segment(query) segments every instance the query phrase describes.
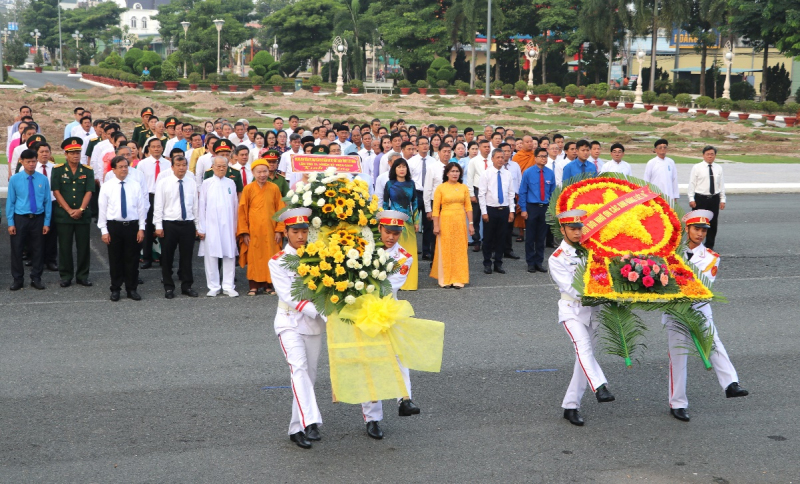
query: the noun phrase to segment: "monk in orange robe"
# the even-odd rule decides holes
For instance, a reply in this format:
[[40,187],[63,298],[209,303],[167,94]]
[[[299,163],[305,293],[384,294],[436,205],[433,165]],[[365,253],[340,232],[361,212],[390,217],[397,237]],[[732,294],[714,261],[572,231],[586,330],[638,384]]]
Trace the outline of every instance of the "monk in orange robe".
[[268,181],[269,170],[266,159],[258,159],[251,163],[254,182],[248,183],[241,195],[239,204],[237,236],[239,241],[240,267],[247,267],[247,276],[249,283],[248,296],[253,296],[263,290],[269,294],[275,294],[268,265],[272,256],[280,251],[285,230],[284,223],[273,221],[273,215],[283,207],[284,203],[278,186]]
[[[516,153],[512,160],[518,164],[523,174],[529,168],[535,165],[534,146],[533,137],[527,135],[522,138],[522,149]],[[519,229],[519,236],[516,240],[520,242],[524,240],[525,220],[520,215],[520,207],[517,203],[517,215],[514,221],[514,227]]]

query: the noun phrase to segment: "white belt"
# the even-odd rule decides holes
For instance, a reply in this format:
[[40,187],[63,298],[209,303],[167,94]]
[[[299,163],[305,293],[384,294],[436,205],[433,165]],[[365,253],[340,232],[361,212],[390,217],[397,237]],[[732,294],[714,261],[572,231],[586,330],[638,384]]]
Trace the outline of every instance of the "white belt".
[[561,300],[564,300],[570,302],[579,302],[579,299],[577,299],[566,293],[561,292]]
[[279,300],[278,304],[278,308],[285,311],[297,313],[298,311],[291,307],[283,301]]

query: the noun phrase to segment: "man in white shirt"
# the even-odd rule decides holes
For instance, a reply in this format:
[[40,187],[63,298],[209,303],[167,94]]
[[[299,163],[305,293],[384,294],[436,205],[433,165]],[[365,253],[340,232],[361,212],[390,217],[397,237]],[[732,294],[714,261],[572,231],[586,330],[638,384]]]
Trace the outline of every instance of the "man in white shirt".
[[[257,126],[252,125],[248,125],[246,133],[247,137],[247,140],[244,144],[250,149],[252,153],[257,151],[257,146],[255,142],[255,135],[257,134],[258,130]],[[257,152],[255,156],[257,157]],[[253,159],[258,159],[254,158],[250,157]]]
[[[56,223],[51,223],[49,232],[43,236],[43,261],[46,268],[51,271],[58,271],[58,232]],[[35,170],[47,177],[52,188],[52,173],[54,166],[51,160],[51,149],[48,143],[44,142],[31,143],[31,148],[36,150],[37,158],[37,164]],[[52,213],[55,213],[57,207],[56,198],[51,191],[50,199],[52,207]],[[33,135],[35,137],[42,135]]]
[[561,186],[562,182],[564,169],[568,164],[577,159],[578,150],[575,142],[571,141],[565,144],[564,156],[557,157],[554,165],[555,167],[554,171],[556,183],[557,186]]
[[139,162],[136,169],[140,170],[147,182],[148,195],[150,207],[147,212],[145,232],[143,246],[143,251],[141,269],[148,269],[152,267],[152,248],[154,241],[154,236],[155,228],[153,221],[154,202],[156,183],[162,172],[167,172],[171,171],[171,162],[162,156],[163,148],[161,140],[151,136],[145,143],[144,152],[148,156]]
[[249,141],[246,134],[246,129],[244,123],[240,122],[236,122],[233,128],[233,131],[228,138],[234,145],[234,146],[238,146],[246,143]]
[[121,129],[117,123],[106,123],[103,128],[104,133],[103,140],[99,142],[95,145],[91,154],[90,163],[91,167],[98,176],[96,180],[97,184],[102,184],[102,173],[104,173],[104,168],[103,157],[106,153],[113,152],[115,149],[111,141],[111,136]]
[[188,162],[184,156],[176,155],[172,160],[172,176],[166,178],[157,185],[154,200],[153,221],[156,229],[155,236],[162,239],[162,277],[166,299],[174,299],[175,284],[172,275],[172,267],[176,248],[180,251],[178,276],[181,281],[181,293],[190,297],[198,297],[198,293],[192,288],[193,281],[192,260],[195,238],[198,234],[196,227],[198,215],[197,190],[194,179],[190,176],[186,176],[188,171]]
[[481,140],[479,143],[479,151],[478,155],[470,160],[467,169],[467,174],[464,183],[467,187],[470,193],[473,212],[474,232],[472,245],[474,246],[473,251],[478,253],[481,249],[481,224],[482,220],[478,198],[478,183],[481,177],[490,165],[489,158],[491,147],[489,140]]
[[290,142],[289,137],[297,131],[299,123],[299,117],[295,115],[290,115],[288,120],[289,124],[289,128],[285,129],[287,136],[287,147],[290,146]]
[[193,152],[196,149],[202,148],[203,144],[202,137],[199,133],[192,133],[187,141],[187,149],[185,153],[186,160],[191,160]]
[[680,197],[678,184],[677,171],[674,161],[666,156],[668,145],[667,139],[659,139],[654,144],[656,156],[650,160],[646,165],[644,179],[645,181],[654,185],[662,192],[668,201],[674,201]]
[[[504,169],[508,170],[512,177],[513,191],[517,199],[522,177],[522,172],[518,163],[512,160],[513,154],[513,149],[510,143],[502,142],[499,147],[503,154],[503,161]],[[505,241],[504,253],[504,257],[515,260],[521,259],[513,250],[513,222],[509,222],[508,228]]]
[[351,143],[346,150],[343,150],[343,154],[347,155],[356,154],[365,147],[362,143],[362,138],[360,129],[356,125],[351,133]]
[[119,301],[121,288],[124,282],[128,298],[137,301],[142,300],[137,291],[138,285],[138,255],[143,238],[147,211],[143,203],[138,183],[127,183],[128,161],[120,155],[112,159],[111,166],[115,176],[102,186],[98,199],[98,226],[102,234],[102,240],[108,247],[108,260],[111,279],[111,301]]
[[[67,124],[64,130],[63,140],[75,135],[71,134],[73,129],[81,124],[81,120],[84,116],[84,108],[80,107],[77,107],[73,109],[74,120],[68,124]],[[84,140],[84,144],[85,142],[88,140]]]
[[[174,121],[173,128],[166,130],[172,132],[169,136],[169,138],[166,143],[164,153],[169,155],[179,142],[184,139],[183,128],[183,124],[176,118],[168,118],[167,121],[168,124]],[[182,149],[185,155],[185,145]]]
[[[235,261],[238,251],[236,240],[238,201],[236,183],[226,176],[228,169],[228,160],[221,156],[216,156],[212,163],[213,176],[205,180],[200,190],[197,231],[201,240],[198,256],[204,257],[204,263],[209,297],[216,297],[221,290],[230,297],[237,297],[238,293],[234,287]],[[219,265],[221,260],[222,266],[222,284],[220,285]]]
[[370,175],[374,180],[376,176],[381,173],[373,174],[374,166],[374,160],[376,156],[375,152],[372,149],[372,135],[368,132],[362,136],[364,147],[357,152],[361,159],[362,173]]
[[198,159],[195,166],[195,176],[196,184],[199,190],[202,185],[206,171],[211,169],[212,160],[215,155],[214,153],[213,146],[220,137],[210,134],[206,136],[205,142],[206,150]]
[[620,143],[614,143],[611,147],[611,154],[612,160],[604,163],[603,167],[599,173],[617,172],[627,176],[631,176],[631,168],[629,164],[622,160],[625,151],[624,146]]
[[[375,189],[374,193],[378,198],[379,206],[383,207],[384,195],[385,187],[388,181],[389,177],[389,169],[378,176],[375,181]],[[401,155],[399,153],[391,152],[385,156],[387,163],[390,169],[392,165],[397,159],[401,158]]]
[[485,170],[478,182],[479,191],[478,196],[482,219],[484,223],[483,260],[484,274],[492,274],[494,266],[494,272],[503,274],[507,273],[503,268],[503,257],[509,222],[513,222],[515,208],[513,182],[510,172],[503,168],[504,158],[502,151],[498,149],[491,153],[492,166]]
[[445,159],[449,160],[452,154],[452,149],[449,144],[442,144],[439,149],[440,159],[431,161],[429,160],[426,179],[424,182],[425,186],[424,191],[424,204],[426,217],[433,218],[432,209],[435,192],[438,186],[443,183],[444,171],[449,161],[441,161]]
[[242,144],[243,145],[236,146],[233,152],[234,153],[229,163],[232,168],[240,172],[242,180],[242,186],[243,188],[249,183],[253,181],[253,176],[249,166],[249,160],[250,150],[246,145]]
[[338,138],[333,142],[340,145],[342,149],[342,153],[346,153],[348,148],[350,147],[351,143],[348,139],[350,132],[349,128],[345,125],[339,125],[336,127],[336,131]]
[[[134,182],[139,184],[140,190],[142,197],[142,203],[146,206],[145,210],[150,210],[150,205],[147,181],[141,171],[141,170],[135,168],[130,168],[130,162],[132,161],[133,157],[131,149],[126,145],[122,145],[115,150],[115,155],[124,157],[128,161],[129,165],[128,174],[125,181],[132,183]],[[104,183],[109,181],[116,176],[113,169],[104,175]]]
[[86,156],[85,151],[91,139],[97,136],[92,126],[92,119],[89,117],[83,117],[79,122],[79,124],[75,125],[72,130],[69,137],[80,137],[83,143],[83,150],[81,154],[81,164],[86,164],[88,160]]
[[588,161],[594,164],[597,172],[600,174],[605,162],[600,158],[601,146],[600,142],[596,141],[592,141],[590,144],[590,155]]
[[691,170],[688,188],[689,205],[693,209],[709,210],[713,213],[706,236],[704,246],[713,251],[717,229],[719,211],[724,209],[726,205],[726,198],[722,167],[718,164],[714,163],[717,152],[716,147],[706,145],[703,149],[703,161],[695,165]]
[[303,154],[303,152],[299,135],[293,133],[289,138],[290,149],[285,152],[281,155],[279,166],[279,171],[284,175],[291,188],[303,176],[300,174],[295,174],[293,171],[291,157],[292,154]]
[[[428,156],[429,142],[426,137],[418,137],[416,146],[417,154],[407,159],[405,149],[412,143],[408,142],[402,143],[401,148],[404,153],[404,157],[409,165],[410,176],[415,185],[417,200],[417,205],[420,210],[430,205],[430,201],[425,199],[425,180],[428,179],[427,173],[435,163],[440,163],[432,157]],[[421,247],[422,255],[421,260],[432,260],[435,238],[433,235],[433,224],[430,210],[426,210],[426,216],[422,218],[422,243]]]

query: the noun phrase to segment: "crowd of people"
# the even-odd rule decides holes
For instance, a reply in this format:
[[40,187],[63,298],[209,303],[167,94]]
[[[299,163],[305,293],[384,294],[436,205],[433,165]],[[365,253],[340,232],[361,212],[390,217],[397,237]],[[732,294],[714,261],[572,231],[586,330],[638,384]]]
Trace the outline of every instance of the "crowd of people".
[[[461,288],[469,283],[468,246],[482,254],[485,274],[506,274],[505,259],[519,260],[514,242],[524,243],[525,267],[529,273],[547,272],[544,247],[556,247],[546,209],[555,190],[570,179],[610,172],[641,176],[673,200],[679,198],[677,173],[674,161],[667,157],[668,140],[658,140],[643,174],[633,172],[621,143],[612,143],[604,160],[602,143],[589,140],[568,141],[559,133],[545,136],[521,135],[500,126],[485,126],[482,131],[432,124],[413,126],[398,118],[385,127],[378,118],[362,125],[324,120],[317,126],[303,126],[297,115],[273,118],[271,127],[259,128],[242,119],[232,122],[222,118],[196,125],[171,116],[161,120],[149,106],[141,110],[141,120],[127,136],[117,121],[94,119],[89,111],[77,106],[59,145],[67,162],[54,165],[55,149],[42,135],[31,108],[22,106],[16,123],[9,128],[8,157],[9,196],[5,207],[12,247],[13,291],[24,286],[22,260],[30,267],[31,286],[43,289],[42,270],[59,271],[62,288],[73,284],[89,285],[89,225],[95,219],[110,253],[112,300],[118,300],[123,283],[130,298],[138,299],[139,272],[160,261],[166,298],[174,297],[175,286],[172,274],[175,251],[179,252],[178,274],[182,294],[195,297],[191,260],[196,241],[204,261],[209,296],[238,294],[234,286],[235,262],[247,268],[248,294],[274,293],[266,261],[281,248],[285,229],[271,217],[283,207],[282,197],[309,174],[294,173],[291,154],[354,155],[360,159],[361,172],[352,174],[365,180],[383,208],[401,211],[409,216],[401,245],[420,255],[402,289],[416,290],[421,270],[443,287]],[[714,212],[705,244],[714,248],[719,211],[726,206],[722,167],[714,161],[717,150],[710,145],[702,150],[703,160],[691,170],[688,195],[691,207]]]

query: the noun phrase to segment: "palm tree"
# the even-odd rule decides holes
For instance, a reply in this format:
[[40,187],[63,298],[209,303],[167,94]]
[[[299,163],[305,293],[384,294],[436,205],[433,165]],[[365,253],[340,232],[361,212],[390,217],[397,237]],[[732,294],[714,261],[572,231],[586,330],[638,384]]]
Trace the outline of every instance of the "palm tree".
[[[449,28],[450,42],[459,49],[461,44],[468,42],[471,47],[470,80],[470,87],[474,88],[476,65],[475,37],[479,29],[485,26],[487,14],[487,2],[480,0],[455,0],[445,13],[445,20]],[[504,18],[500,2],[496,0],[492,6],[493,27],[503,22]],[[491,41],[487,38],[487,45],[491,48]]]
[[334,35],[340,35],[350,41],[351,49],[349,57],[353,70],[353,77],[360,79],[364,77],[365,67],[364,46],[367,40],[373,41],[377,27],[377,25],[371,17],[362,15],[360,0],[339,0],[345,9],[337,13],[334,19]]
[[624,26],[630,24],[630,14],[626,0],[584,0],[581,5],[579,20],[580,27],[590,41],[605,45],[608,49],[608,71],[607,78],[610,83],[614,49],[614,39]]

